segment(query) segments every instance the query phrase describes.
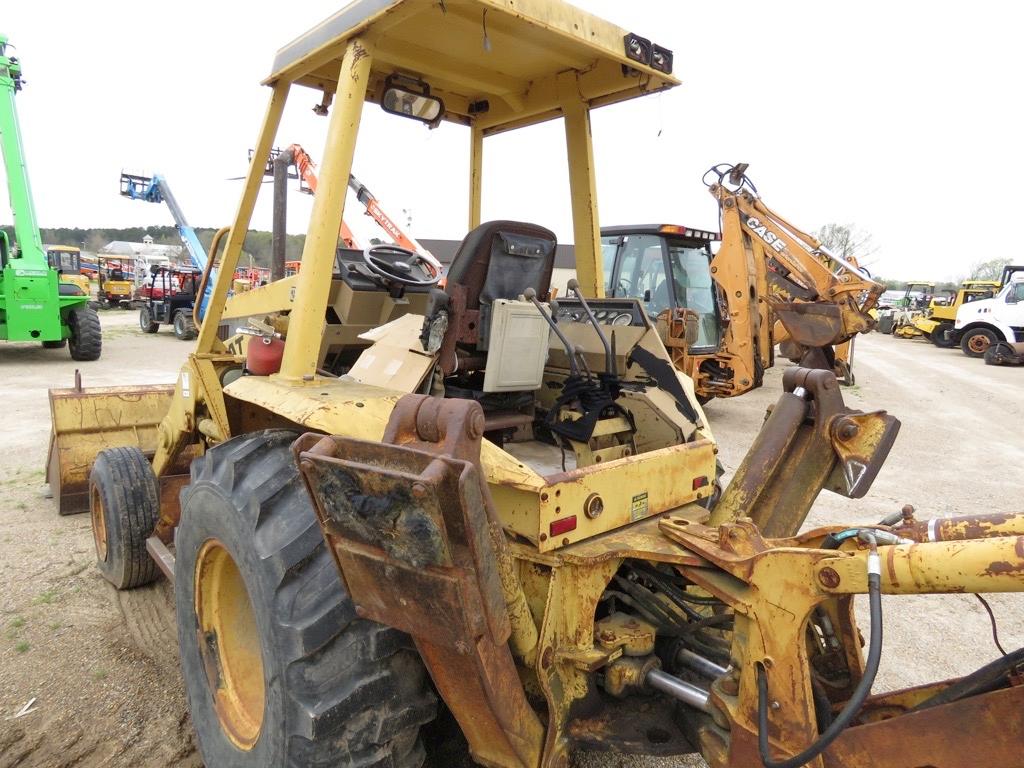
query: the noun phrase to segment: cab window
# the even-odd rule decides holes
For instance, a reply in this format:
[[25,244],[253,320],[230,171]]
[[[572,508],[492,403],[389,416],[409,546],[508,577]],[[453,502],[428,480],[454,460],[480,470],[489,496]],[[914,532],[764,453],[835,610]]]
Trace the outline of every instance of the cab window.
[[615,265],[615,260],[620,240],[619,236],[607,236],[601,238],[601,249],[605,291],[605,295],[609,297],[615,297],[616,295],[612,281]]
[[669,262],[672,273],[675,296],[677,306],[687,308],[697,312],[699,317],[698,334],[694,347],[717,347],[720,342],[721,333],[715,289],[710,270],[710,252],[704,247],[686,246],[682,240],[667,240]]
[[662,238],[656,235],[632,235],[625,238],[621,251],[621,256],[614,286],[615,296],[639,298],[644,302],[647,313],[653,317],[671,306],[671,294],[666,277]]

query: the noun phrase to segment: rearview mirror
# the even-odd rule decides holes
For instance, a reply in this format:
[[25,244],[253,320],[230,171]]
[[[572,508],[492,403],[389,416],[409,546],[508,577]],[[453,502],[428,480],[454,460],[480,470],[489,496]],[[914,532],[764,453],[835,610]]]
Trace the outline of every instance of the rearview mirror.
[[431,95],[429,85],[424,81],[397,75],[393,75],[387,78],[381,102],[382,109],[388,113],[417,120],[436,127],[445,111],[443,100]]

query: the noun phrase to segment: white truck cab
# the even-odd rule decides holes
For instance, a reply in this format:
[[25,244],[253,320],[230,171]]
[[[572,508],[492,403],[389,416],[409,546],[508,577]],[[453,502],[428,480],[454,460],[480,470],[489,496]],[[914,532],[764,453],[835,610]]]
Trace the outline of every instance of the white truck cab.
[[950,340],[959,343],[963,352],[972,357],[982,357],[990,345],[1001,340],[1009,343],[1024,342],[1024,266],[1005,276],[1003,288],[994,298],[965,303],[957,312],[953,330],[948,332]]

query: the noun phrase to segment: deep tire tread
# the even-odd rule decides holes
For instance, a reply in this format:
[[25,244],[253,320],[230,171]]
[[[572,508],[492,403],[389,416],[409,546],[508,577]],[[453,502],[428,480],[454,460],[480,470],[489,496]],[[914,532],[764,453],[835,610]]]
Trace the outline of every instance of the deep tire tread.
[[90,486],[97,486],[103,499],[108,543],[108,560],[99,562],[99,567],[104,576],[118,589],[130,589],[150,583],[160,575],[159,569],[146,550],[145,542],[154,529],[159,513],[159,493],[157,481],[148,460],[139,448],[134,446],[106,449],[99,454],[90,476]]
[[[436,717],[436,704],[422,664],[405,634],[358,617],[324,541],[289,448],[296,435],[284,430],[271,430],[231,439],[192,462],[191,485],[182,490],[183,527],[188,525],[190,497],[200,488],[216,492],[230,507],[219,514],[235,518],[233,525],[245,527],[273,604],[254,608],[272,617],[277,668],[281,669],[282,714],[286,754],[282,764],[293,766],[344,766],[348,768],[419,768],[426,754],[418,736],[420,726]],[[261,766],[265,763],[238,760],[237,766]]]
[[100,358],[102,350],[102,330],[98,314],[94,309],[84,306],[69,310],[67,320],[70,332],[69,343],[69,352],[73,360],[80,361],[93,361]]

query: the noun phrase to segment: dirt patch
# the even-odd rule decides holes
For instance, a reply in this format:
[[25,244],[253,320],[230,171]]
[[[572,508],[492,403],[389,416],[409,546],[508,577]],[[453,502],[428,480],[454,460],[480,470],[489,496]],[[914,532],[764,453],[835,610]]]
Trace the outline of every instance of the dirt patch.
[[[172,382],[191,345],[176,340],[167,330],[153,336],[137,333],[135,312],[102,312],[106,344],[101,360],[75,365],[64,350],[46,350],[30,345],[0,345],[0,396],[6,408],[5,473],[0,482],[0,741],[0,768],[91,766],[200,766],[178,671],[170,589],[162,582],[134,592],[117,593],[96,573],[88,517],[59,518],[42,487],[48,428],[47,386],[70,386],[76,366],[81,368],[86,386]],[[859,386],[844,390],[848,404],[863,409],[885,408],[902,419],[903,427],[891,456],[867,499],[855,502],[824,493],[813,509],[810,524],[872,522],[908,502],[918,507],[920,517],[1019,510],[1012,484],[1024,460],[1022,370],[987,366],[954,350],[939,350],[922,343],[873,335],[859,341],[855,366]],[[988,618],[972,596],[955,595],[946,597],[884,598],[886,644],[877,691],[963,674],[995,658]],[[781,367],[767,372],[765,387],[734,401],[714,401],[706,407],[728,473],[735,470],[781,386]],[[1001,638],[1007,649],[1024,646],[1024,596],[995,594],[989,599],[999,620]],[[577,766],[701,765],[697,757],[684,762],[586,752],[573,759]],[[34,712],[8,720],[34,698]]]

